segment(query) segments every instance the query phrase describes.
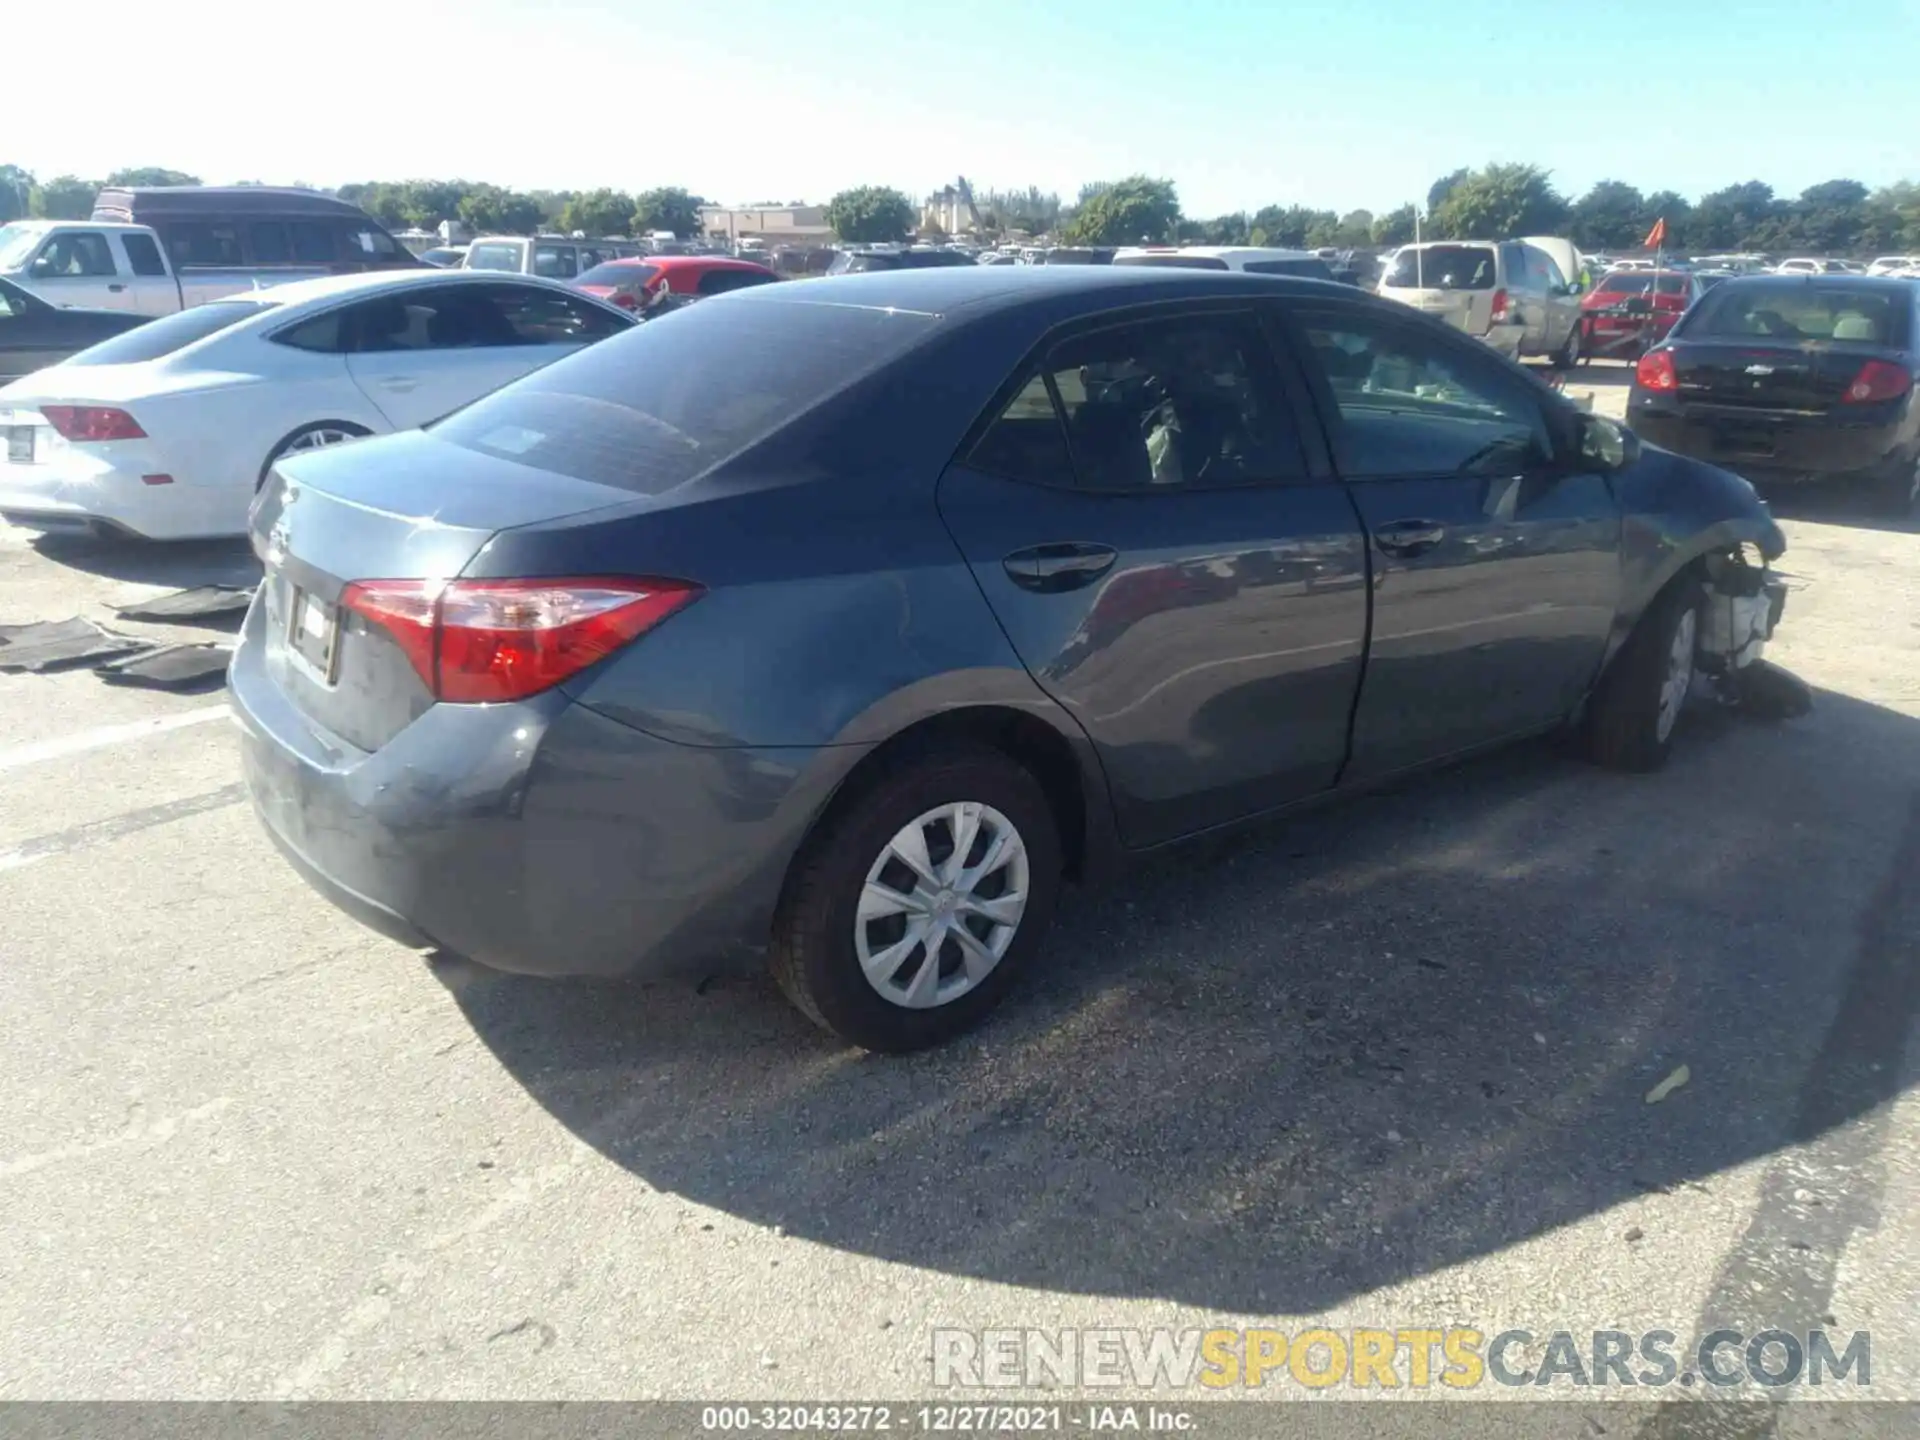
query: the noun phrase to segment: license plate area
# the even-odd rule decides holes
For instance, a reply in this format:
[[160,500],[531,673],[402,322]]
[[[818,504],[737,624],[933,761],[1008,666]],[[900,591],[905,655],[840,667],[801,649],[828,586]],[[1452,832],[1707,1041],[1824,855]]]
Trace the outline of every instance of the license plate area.
[[286,637],[289,650],[295,659],[325,685],[332,686],[337,678],[339,625],[337,608],[298,587],[291,589],[287,617]]
[[35,447],[36,427],[21,425],[4,426],[7,459],[9,463],[32,463],[35,457]]
[[1715,431],[1715,448],[1724,455],[1754,458],[1769,458],[1775,456],[1777,449],[1777,433],[1773,428],[1764,426],[1721,425]]

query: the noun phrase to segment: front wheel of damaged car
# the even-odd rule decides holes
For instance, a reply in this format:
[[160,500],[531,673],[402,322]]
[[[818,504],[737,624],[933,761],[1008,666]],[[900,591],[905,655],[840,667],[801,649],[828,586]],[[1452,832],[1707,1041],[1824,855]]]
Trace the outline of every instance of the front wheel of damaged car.
[[1583,724],[1586,749],[1595,762],[1620,770],[1646,773],[1661,768],[1670,756],[1674,737],[1695,677],[1700,595],[1698,583],[1688,574],[1671,583],[1649,607],[1597,686]]
[[1029,772],[996,751],[966,748],[900,762],[862,787],[828,819],[797,860],[776,920],[771,966],[784,991],[808,1017],[852,1044],[877,1052],[900,1053],[941,1043],[976,1025],[1007,993],[1049,928],[1062,870],[1058,829],[1046,796]]

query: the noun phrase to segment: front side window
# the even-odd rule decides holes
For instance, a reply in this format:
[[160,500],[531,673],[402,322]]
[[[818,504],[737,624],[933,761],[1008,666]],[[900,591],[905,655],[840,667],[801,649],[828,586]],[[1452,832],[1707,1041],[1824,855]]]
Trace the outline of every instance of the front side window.
[[335,226],[328,222],[295,220],[288,224],[293,259],[298,263],[315,264],[330,264],[336,259]]
[[1345,476],[1355,480],[1467,474],[1508,474],[1550,462],[1554,451],[1542,408],[1526,383],[1474,351],[1470,341],[1456,341],[1395,324],[1390,318],[1357,311],[1339,313],[1309,312],[1300,316],[1310,368],[1323,377],[1333,405],[1331,433],[1337,464]]
[[114,277],[117,271],[111,249],[104,235],[97,232],[63,232],[51,237],[34,261],[29,272],[34,278],[63,278]]
[[526,345],[560,345],[592,343],[630,327],[594,303],[569,295],[531,286],[486,285],[480,301],[494,308],[515,343]]
[[465,268],[514,273],[520,273],[522,250],[520,244],[513,242],[487,242],[470,246],[465,262]]
[[254,222],[248,229],[254,264],[286,264],[292,256],[286,224],[275,221]]
[[1060,404],[1078,479],[1084,487],[1112,491],[1140,491],[1182,486],[1213,487],[1295,478],[1304,472],[1301,451],[1271,374],[1261,333],[1251,317],[1204,315],[1126,325],[1067,340],[1053,350],[1044,364]]
[[401,295],[381,295],[361,302],[346,311],[353,335],[352,348],[359,353],[445,350],[508,345],[519,343],[504,319],[474,286],[452,286],[414,291]]
[[535,244],[533,252],[532,273],[543,278],[568,279],[574,278],[578,274],[577,253],[573,246]]

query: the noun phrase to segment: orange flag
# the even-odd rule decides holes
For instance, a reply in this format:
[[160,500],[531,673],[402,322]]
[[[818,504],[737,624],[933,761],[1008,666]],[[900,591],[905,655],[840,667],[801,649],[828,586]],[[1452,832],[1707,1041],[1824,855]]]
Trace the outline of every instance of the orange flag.
[[1642,248],[1656,250],[1663,246],[1666,235],[1666,227],[1664,217],[1660,217],[1656,222],[1649,233]]

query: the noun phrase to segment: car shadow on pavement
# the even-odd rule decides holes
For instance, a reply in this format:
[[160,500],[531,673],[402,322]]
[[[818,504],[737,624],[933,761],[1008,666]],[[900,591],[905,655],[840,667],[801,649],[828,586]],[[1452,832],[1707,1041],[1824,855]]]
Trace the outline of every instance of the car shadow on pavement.
[[155,542],[126,539],[99,539],[65,536],[41,536],[31,542],[40,555],[57,564],[105,578],[132,583],[175,586],[182,589],[205,585],[257,585],[261,576],[261,565],[244,539],[173,542]]
[[[811,1028],[759,977],[705,987],[591,985],[499,976],[453,960],[435,966],[484,1043],[554,1118],[652,1186],[811,1241],[944,1272],[1066,1292],[1161,1297],[1230,1312],[1306,1312],[1488,1254],[1651,1193],[1713,1191],[1722,1173],[1861,1116],[1894,1094],[1920,972],[1920,725],[1894,712],[1824,691],[1812,717],[1771,726],[1704,711],[1664,775],[1614,776],[1532,745],[1344,806],[1176,851],[1100,890],[1069,894],[1045,957],[987,1028],[944,1050],[896,1060],[848,1053]],[[1653,1104],[1647,1094],[1684,1064],[1692,1078]]]

